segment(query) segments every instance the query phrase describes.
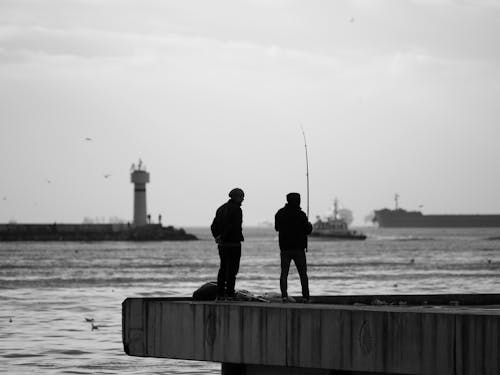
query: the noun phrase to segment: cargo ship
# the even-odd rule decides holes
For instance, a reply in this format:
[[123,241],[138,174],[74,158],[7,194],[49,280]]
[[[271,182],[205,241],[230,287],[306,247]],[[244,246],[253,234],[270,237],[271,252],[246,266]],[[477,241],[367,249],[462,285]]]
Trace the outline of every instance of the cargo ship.
[[387,228],[453,228],[460,227],[464,228],[471,227],[479,227],[490,228],[500,227],[500,215],[496,214],[453,214],[425,215],[420,211],[408,211],[398,207],[398,197],[397,193],[395,197],[396,205],[395,209],[390,209],[386,208],[374,211],[374,215],[372,221],[380,227]]

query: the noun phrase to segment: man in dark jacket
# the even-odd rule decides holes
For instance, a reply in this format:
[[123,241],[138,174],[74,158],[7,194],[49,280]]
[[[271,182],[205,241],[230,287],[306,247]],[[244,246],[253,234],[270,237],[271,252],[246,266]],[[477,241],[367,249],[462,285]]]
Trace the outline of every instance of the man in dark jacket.
[[234,188],[229,193],[230,200],[217,209],[215,217],[211,225],[211,231],[217,244],[220,258],[220,266],[217,279],[217,299],[234,298],[236,276],[239,269],[241,254],[241,242],[244,241],[242,230],[242,214],[241,205],[244,199],[244,193],[242,189]]
[[302,295],[307,303],[309,300],[309,291],[305,250],[307,247],[307,237],[312,231],[312,225],[309,221],[305,213],[301,210],[300,203],[300,194],[296,193],[289,193],[286,197],[288,203],[275,214],[275,230],[279,232],[279,243],[281,258],[281,266],[280,287],[283,301],[288,301],[287,285],[287,281],[291,260],[293,260],[297,268],[300,278],[302,289]]

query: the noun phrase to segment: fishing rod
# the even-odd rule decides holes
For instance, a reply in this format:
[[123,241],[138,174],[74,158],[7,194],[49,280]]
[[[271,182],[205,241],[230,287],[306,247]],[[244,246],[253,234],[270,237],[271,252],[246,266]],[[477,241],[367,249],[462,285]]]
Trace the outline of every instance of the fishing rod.
[[[309,174],[308,157],[308,153],[306,137],[305,132],[301,124],[302,135],[303,135],[305,151],[306,167],[306,171],[307,191],[307,218],[309,221]],[[306,246],[305,251],[308,252],[308,248],[307,237],[306,238]]]
[[306,169],[307,192],[307,216],[309,220],[309,175],[308,156],[308,151],[306,137],[306,136],[303,128],[301,124],[302,135],[303,135],[305,151]]

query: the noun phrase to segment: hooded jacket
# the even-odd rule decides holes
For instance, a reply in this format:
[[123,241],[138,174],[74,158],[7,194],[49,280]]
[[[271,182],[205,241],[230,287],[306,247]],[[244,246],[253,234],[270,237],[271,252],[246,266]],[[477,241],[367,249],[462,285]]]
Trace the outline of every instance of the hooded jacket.
[[275,214],[275,230],[279,232],[279,246],[281,251],[291,251],[304,250],[307,246],[307,237],[312,231],[312,225],[308,220],[307,216],[301,209],[299,205],[297,205],[288,203]]

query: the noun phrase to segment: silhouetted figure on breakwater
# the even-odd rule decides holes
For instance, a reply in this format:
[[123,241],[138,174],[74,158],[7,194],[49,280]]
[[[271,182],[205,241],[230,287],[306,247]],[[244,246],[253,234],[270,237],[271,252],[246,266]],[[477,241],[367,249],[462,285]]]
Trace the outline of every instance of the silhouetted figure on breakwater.
[[300,278],[302,289],[302,295],[307,303],[310,297],[309,292],[306,257],[305,250],[307,246],[307,237],[312,231],[312,225],[309,221],[305,213],[301,210],[300,203],[300,194],[296,193],[289,193],[286,197],[288,203],[275,214],[275,230],[279,232],[279,242],[281,262],[281,266],[280,287],[283,301],[288,301],[287,285],[287,281],[291,260],[293,260],[297,268]]
[[238,187],[229,192],[229,200],[217,209],[215,217],[211,225],[211,230],[217,244],[220,258],[220,266],[217,279],[217,300],[229,298],[230,299],[234,298],[236,276],[239,269],[241,254],[241,242],[244,241],[242,230],[242,214],[241,205],[244,199],[244,191]]

